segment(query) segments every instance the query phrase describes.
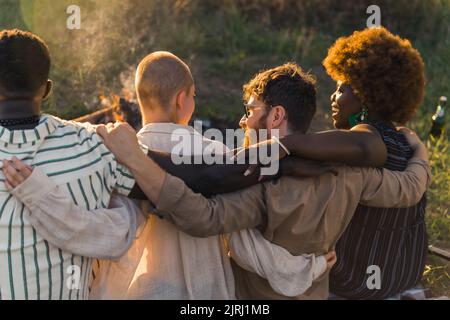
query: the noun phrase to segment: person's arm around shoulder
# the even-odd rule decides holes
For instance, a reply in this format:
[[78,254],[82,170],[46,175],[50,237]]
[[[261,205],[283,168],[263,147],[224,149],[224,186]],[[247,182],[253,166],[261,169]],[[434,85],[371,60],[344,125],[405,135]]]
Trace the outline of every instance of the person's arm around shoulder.
[[387,149],[377,130],[372,126],[368,124],[360,124],[349,130],[332,130],[308,134],[296,133],[284,137],[280,139],[284,146],[289,150],[292,155],[320,161],[327,161],[340,162],[354,166],[363,166],[382,167],[386,161],[387,155]]
[[209,199],[200,194],[195,193],[185,185],[183,181],[165,172],[152,160],[140,150],[136,137],[132,129],[124,124],[117,124],[113,127],[100,126],[97,131],[102,137],[106,146],[113,152],[119,162],[129,168],[143,192],[156,207],[155,213],[173,223],[181,230],[193,236],[206,237],[253,227],[262,226],[264,222],[265,205],[262,185],[256,185],[243,191],[220,196]]
[[139,208],[133,204],[130,200],[118,198],[111,202],[111,209],[104,208],[90,211],[76,205],[70,197],[45,174],[38,168],[30,168],[16,158],[10,163],[4,160],[3,169],[6,180],[6,185],[10,192],[26,206],[30,212],[28,219],[39,234],[45,239],[57,247],[69,252],[83,256],[104,259],[116,259],[123,255],[134,241],[137,227],[144,219],[140,214]]
[[425,146],[420,140],[415,133],[406,129],[402,130],[411,146],[415,152],[413,157],[409,162],[405,171],[392,171],[385,169],[380,170],[376,169],[361,169],[364,187],[361,196],[361,203],[365,205],[381,207],[408,207],[417,204],[423,196],[431,182],[431,174],[428,159],[428,154]]

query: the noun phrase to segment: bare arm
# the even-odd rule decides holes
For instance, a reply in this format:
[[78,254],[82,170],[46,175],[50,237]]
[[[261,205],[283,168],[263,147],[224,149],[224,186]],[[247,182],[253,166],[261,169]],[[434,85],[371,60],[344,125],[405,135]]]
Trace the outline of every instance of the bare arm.
[[149,200],[156,206],[154,212],[175,225],[181,230],[193,236],[200,237],[206,237],[264,225],[265,221],[264,210],[265,206],[262,191],[262,185],[256,185],[248,189],[209,199],[192,191],[183,181],[163,171],[157,164],[142,153],[135,153],[134,157],[129,159],[128,166],[140,187]]
[[375,128],[367,124],[363,124],[355,127],[350,130],[334,130],[308,134],[296,133],[280,139],[281,141],[293,155],[310,159],[325,161],[334,161],[343,163],[354,166],[365,166],[382,167],[386,161],[387,155],[387,151],[384,143]]
[[[249,175],[244,175],[250,165],[234,163],[226,164],[226,157],[229,155],[224,155],[223,164],[194,164],[194,157],[192,157],[190,164],[181,164],[177,165],[172,162],[170,153],[158,152],[149,150],[148,155],[153,161],[170,174],[183,180],[190,189],[207,197],[215,195],[233,192],[247,188],[261,182],[259,179],[260,169],[257,165]],[[296,157],[288,157],[281,160],[280,164],[280,168],[276,174],[269,176],[264,176],[264,182],[276,179],[283,175],[302,177],[318,176],[326,172],[335,172],[334,166],[316,161],[303,159]],[[128,197],[139,199],[147,199],[146,195],[141,189],[137,183]]]
[[[148,157],[154,161],[159,166],[170,174],[179,178],[185,182],[187,186],[195,192],[200,193],[208,197],[219,194],[227,193],[243,189],[258,183],[258,179],[259,173],[255,171],[253,175],[244,176],[245,171],[248,169],[248,165],[242,164],[226,164],[226,159],[227,155],[224,155],[223,164],[215,164],[209,165],[204,163],[198,164],[194,164],[194,157],[192,157],[190,164],[173,164],[170,153],[159,152],[149,150]],[[128,197],[139,199],[147,199],[145,194],[138,183]],[[278,178],[280,174],[269,177],[272,179]]]

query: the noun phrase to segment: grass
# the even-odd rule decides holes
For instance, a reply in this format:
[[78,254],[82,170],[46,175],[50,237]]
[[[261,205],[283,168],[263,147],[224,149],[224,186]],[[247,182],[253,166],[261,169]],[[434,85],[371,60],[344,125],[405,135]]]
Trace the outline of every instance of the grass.
[[[440,139],[436,140],[432,138],[427,141],[428,149],[433,178],[432,183],[428,192],[428,200],[426,221],[430,244],[446,249],[450,251],[450,214],[449,210],[450,198],[450,145],[448,135],[444,134]],[[439,296],[443,295],[450,296],[450,263],[435,256],[429,256],[427,264],[422,282],[426,287],[430,288],[435,296]],[[449,121],[447,121],[447,128],[449,128]]]
[[[134,69],[140,59],[148,53],[157,50],[169,50],[186,60],[192,68],[196,82],[198,95],[196,116],[217,118],[235,127],[241,115],[242,85],[261,69],[278,65],[287,61],[295,61],[318,77],[318,115],[313,125],[314,129],[332,128],[328,115],[330,94],[335,86],[320,66],[329,46],[339,37],[365,27],[367,16],[365,12],[368,5],[375,3],[381,7],[383,24],[394,32],[410,39],[423,56],[426,65],[427,83],[425,100],[417,115],[409,125],[426,141],[432,115],[439,95],[450,95],[450,30],[447,25],[450,18],[450,2],[446,0],[358,0],[352,1],[320,0],[222,0],[138,0],[128,1],[60,0],[0,0],[0,28],[20,28],[34,31],[47,40],[53,56],[53,67],[51,76],[55,83],[53,98],[44,106],[45,110],[65,118],[73,118],[95,109],[100,105],[99,96],[106,88],[113,93],[132,93]],[[450,125],[448,115],[446,126],[448,130],[441,140],[428,142],[434,179],[428,194],[427,221],[430,243],[450,249],[449,185],[450,181],[449,139]],[[431,256],[423,282],[437,293],[449,295],[449,266]],[[82,11],[82,31],[68,31],[65,27],[65,8],[70,4],[79,4]]]

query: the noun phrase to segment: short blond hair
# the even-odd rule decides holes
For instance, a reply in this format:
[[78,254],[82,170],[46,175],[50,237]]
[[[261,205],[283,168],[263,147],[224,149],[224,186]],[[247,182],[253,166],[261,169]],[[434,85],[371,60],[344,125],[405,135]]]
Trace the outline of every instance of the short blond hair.
[[168,109],[172,98],[181,91],[189,92],[194,83],[192,75],[188,65],[172,53],[163,51],[159,51],[151,54],[144,58],[139,65],[137,72],[136,84],[136,88],[139,100],[149,102],[150,106],[155,104]]

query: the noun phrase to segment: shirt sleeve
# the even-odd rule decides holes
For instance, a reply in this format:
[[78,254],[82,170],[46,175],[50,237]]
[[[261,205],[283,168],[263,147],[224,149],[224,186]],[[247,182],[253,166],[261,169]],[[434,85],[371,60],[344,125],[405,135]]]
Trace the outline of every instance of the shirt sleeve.
[[233,258],[237,264],[246,270],[257,274],[261,277],[267,279],[272,289],[282,295],[290,297],[295,297],[301,295],[312,285],[313,281],[323,274],[326,270],[327,266],[325,257],[312,254],[307,254],[296,256],[292,255],[286,249],[279,246],[266,240],[258,230],[252,229],[248,229],[233,233],[228,236],[228,244]]
[[[128,196],[136,185],[135,179],[129,169],[117,162],[113,154],[110,154],[108,158],[109,160],[108,164],[109,168],[105,170],[105,174],[108,176],[110,183],[110,188],[115,190],[118,193],[124,196]],[[148,149],[144,144],[140,144],[141,151],[147,155]]]
[[74,204],[70,197],[45,174],[39,168],[35,168],[31,176],[23,183],[13,190],[12,194],[20,200],[30,211],[28,218],[30,222],[39,234],[48,241],[59,248],[79,255],[103,259],[116,259],[122,256],[128,249],[134,240],[137,228],[144,220],[137,205],[130,200],[119,196],[112,197],[110,208],[100,209],[89,211]]
[[264,228],[267,218],[263,190],[263,185],[259,184],[241,191],[217,196],[209,199],[200,194],[197,194],[187,187],[183,181],[167,173],[161,192],[159,200],[154,209],[153,213],[168,220],[176,226],[182,231],[192,236],[199,237],[207,237],[237,231],[242,229],[258,227]]
[[131,172],[127,168],[120,164],[117,164],[116,169],[116,175],[115,184],[113,187],[118,193],[124,196],[128,196],[132,190],[135,184],[135,182],[134,177],[133,177]]
[[390,208],[410,207],[418,203],[423,196],[431,182],[431,174],[428,162],[418,158],[414,158],[409,161],[405,171],[392,171],[385,169],[362,169],[363,183],[363,188],[361,196],[361,204],[371,206]]

